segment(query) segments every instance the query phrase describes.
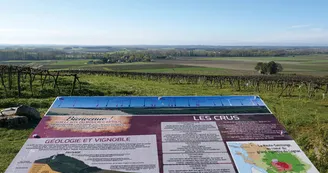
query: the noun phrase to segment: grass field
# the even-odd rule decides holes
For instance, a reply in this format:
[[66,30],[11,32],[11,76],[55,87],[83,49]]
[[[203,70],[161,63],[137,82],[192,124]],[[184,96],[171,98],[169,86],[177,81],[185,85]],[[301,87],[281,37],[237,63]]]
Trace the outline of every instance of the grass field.
[[[140,96],[147,95],[145,96],[184,95],[194,95],[198,96],[205,95],[260,95],[269,107],[275,114],[278,119],[285,127],[289,133],[296,141],[315,165],[323,173],[328,173],[328,154],[327,150],[328,136],[328,119],[327,115],[328,109],[328,104],[327,100],[323,100],[318,98],[312,99],[293,97],[287,97],[277,98],[278,93],[270,93],[264,91],[260,93],[249,91],[240,92],[229,89],[222,89],[212,86],[206,86],[195,84],[182,84],[170,83],[165,81],[159,82],[144,80],[135,80],[124,78],[101,76],[94,76],[84,75],[79,79],[83,82],[82,91],[77,95],[101,95],[116,96],[129,95]],[[35,123],[19,129],[12,129],[0,128],[0,172],[4,171],[20,149],[35,126]],[[46,111],[55,97],[51,96],[46,98],[21,99],[9,98],[4,98],[0,100],[0,108],[12,106],[19,104],[25,104],[33,106],[37,108],[43,113]]]

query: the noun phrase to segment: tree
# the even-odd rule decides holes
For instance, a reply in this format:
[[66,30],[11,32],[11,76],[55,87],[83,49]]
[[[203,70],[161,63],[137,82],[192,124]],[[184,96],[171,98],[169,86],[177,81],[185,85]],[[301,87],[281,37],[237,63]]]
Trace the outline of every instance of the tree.
[[267,71],[268,74],[274,74],[278,73],[278,67],[277,63],[273,62],[275,61],[270,61],[267,65],[268,68]]
[[264,63],[262,62],[258,62],[255,68],[255,70],[259,71],[262,70],[263,66]]
[[283,70],[283,68],[281,64],[279,63],[277,63],[277,68],[278,72],[282,72]]
[[255,71],[256,69],[259,73],[264,74],[277,74],[277,73],[282,71],[283,69],[282,65],[273,61],[271,61],[268,63],[258,62],[256,66],[255,67]]
[[103,58],[102,61],[104,64],[108,62],[108,59],[107,58]]
[[267,67],[268,67],[267,63],[259,62],[258,62],[255,68],[255,71],[256,69],[259,73],[264,74],[267,72]]
[[146,62],[150,62],[151,60],[152,59],[148,56],[146,54],[143,58],[143,61]]

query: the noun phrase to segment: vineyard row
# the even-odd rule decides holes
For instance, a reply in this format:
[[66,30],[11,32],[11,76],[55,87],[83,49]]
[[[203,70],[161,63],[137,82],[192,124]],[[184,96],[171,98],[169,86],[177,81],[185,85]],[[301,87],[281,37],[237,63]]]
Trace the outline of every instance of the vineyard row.
[[224,76],[204,75],[186,74],[164,73],[150,73],[130,72],[108,71],[80,70],[61,70],[58,72],[65,73],[85,74],[92,75],[104,75],[120,77],[124,77],[134,79],[143,79],[159,81],[166,80],[173,82],[181,83],[200,84],[209,86],[210,85],[214,85],[220,88],[223,88],[227,86],[238,91],[245,89],[253,89],[259,92],[261,88],[268,91],[279,90],[279,96],[286,95],[292,95],[295,89],[302,90],[306,90],[309,97],[313,97],[318,92],[323,94],[323,97],[328,91],[328,78],[326,77],[305,76],[289,75],[264,75],[242,76]]

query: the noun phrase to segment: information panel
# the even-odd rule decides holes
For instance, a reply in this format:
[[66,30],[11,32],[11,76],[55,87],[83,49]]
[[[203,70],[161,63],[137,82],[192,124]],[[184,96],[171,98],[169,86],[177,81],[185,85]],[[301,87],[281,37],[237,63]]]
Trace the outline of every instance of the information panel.
[[319,172],[270,111],[259,96],[209,96],[207,97],[58,97],[12,162],[6,172],[31,173],[59,173],[73,172],[82,173],[130,173],[134,172],[143,173],[260,173],[286,172],[313,173]]

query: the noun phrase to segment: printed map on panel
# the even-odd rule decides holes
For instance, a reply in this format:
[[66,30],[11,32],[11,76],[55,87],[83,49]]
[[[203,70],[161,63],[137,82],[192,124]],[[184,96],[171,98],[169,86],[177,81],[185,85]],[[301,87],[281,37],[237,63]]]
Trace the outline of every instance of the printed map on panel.
[[227,142],[228,147],[239,172],[246,173],[278,173],[282,172],[286,173],[288,172],[299,173],[303,173],[318,172],[316,169],[294,141],[290,140],[286,140],[284,141],[257,141],[235,142]]

